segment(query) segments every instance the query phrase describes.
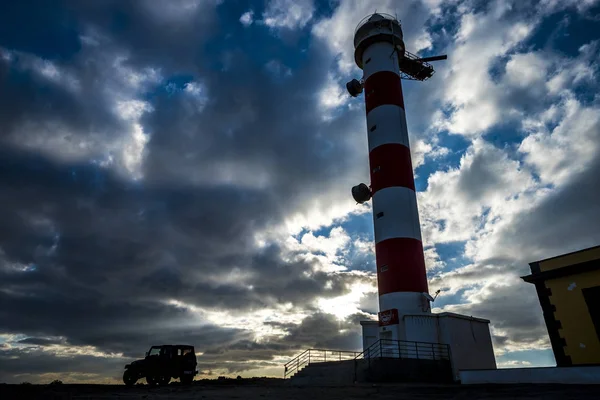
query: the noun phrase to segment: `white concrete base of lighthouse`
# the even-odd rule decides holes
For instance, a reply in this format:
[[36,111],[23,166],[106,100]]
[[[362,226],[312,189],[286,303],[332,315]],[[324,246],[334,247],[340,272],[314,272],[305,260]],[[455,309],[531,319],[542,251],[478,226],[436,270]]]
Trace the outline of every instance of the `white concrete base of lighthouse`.
[[[361,321],[363,333],[363,351],[381,339],[388,339],[398,341],[449,344],[454,375],[458,380],[459,370],[482,370],[497,369],[489,327],[489,320],[452,313],[443,312],[438,314],[428,313],[399,315],[398,324],[380,326],[379,321]],[[398,357],[397,349],[394,356]]]

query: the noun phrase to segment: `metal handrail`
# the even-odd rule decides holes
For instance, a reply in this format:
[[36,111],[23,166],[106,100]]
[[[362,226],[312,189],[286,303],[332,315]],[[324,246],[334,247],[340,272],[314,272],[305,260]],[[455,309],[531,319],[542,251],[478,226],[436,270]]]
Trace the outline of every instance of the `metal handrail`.
[[284,366],[284,379],[290,377],[301,370],[304,367],[310,364],[332,361],[343,361],[356,359],[358,352],[354,351],[323,349],[308,349],[303,352],[288,362]]
[[[432,65],[426,61],[419,57],[405,50],[404,57],[399,59],[399,71],[402,79],[409,80],[426,80],[430,78],[435,72]],[[409,66],[418,67],[418,69],[415,69],[409,72],[408,72],[402,68],[408,68]],[[419,78],[419,74],[425,70],[426,75]]]
[[446,360],[451,362],[450,346],[447,344],[428,342],[423,342],[407,341],[387,339],[379,339],[362,352],[357,355],[354,364],[354,376],[356,381],[358,377],[358,361],[365,358],[368,362],[368,369],[371,370],[371,359],[384,358],[436,360]]
[[366,353],[370,356],[370,354],[375,350],[372,350],[375,346],[379,347],[379,344],[380,340],[378,340],[362,352],[358,354],[355,358],[355,360],[360,359],[361,355],[364,359],[365,352]]
[[451,360],[450,347],[448,344],[444,344],[429,342],[422,342],[385,339],[380,339],[361,352],[340,350],[320,349],[309,349],[302,352],[284,365],[284,379],[293,376],[303,368],[311,364],[324,362],[354,360],[355,362],[355,375],[358,360],[363,359],[368,359],[370,369],[370,360],[376,358],[396,358],[442,360]]
[[374,343],[361,353],[357,355],[356,359],[367,358],[414,358],[421,359],[450,360],[450,348],[448,344],[443,344],[431,342],[425,342],[407,341],[387,339],[380,339]]
[[444,360],[451,361],[450,348],[449,344],[444,344],[429,342],[424,342],[406,341],[387,339],[380,339],[374,343],[361,353],[355,359],[355,379],[357,374],[358,359],[367,359],[369,370],[371,367],[371,359],[382,358],[415,359]]

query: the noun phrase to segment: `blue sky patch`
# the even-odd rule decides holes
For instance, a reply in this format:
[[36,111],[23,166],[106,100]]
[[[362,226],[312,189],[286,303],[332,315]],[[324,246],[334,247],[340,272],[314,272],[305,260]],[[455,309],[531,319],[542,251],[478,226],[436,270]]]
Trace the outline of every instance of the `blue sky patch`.
[[556,363],[554,355],[551,349],[546,349],[542,350],[527,350],[511,352],[503,355],[497,356],[497,364],[512,362],[513,363],[505,366],[500,365],[500,368],[505,367],[503,368],[544,367],[551,367],[556,366]]
[[600,4],[586,11],[586,15],[582,15],[572,10],[551,15],[543,20],[525,46],[537,49],[551,48],[562,53],[567,56],[574,57],[578,55],[580,46],[589,43],[591,39],[597,39],[597,33],[594,38],[593,32],[600,32]]

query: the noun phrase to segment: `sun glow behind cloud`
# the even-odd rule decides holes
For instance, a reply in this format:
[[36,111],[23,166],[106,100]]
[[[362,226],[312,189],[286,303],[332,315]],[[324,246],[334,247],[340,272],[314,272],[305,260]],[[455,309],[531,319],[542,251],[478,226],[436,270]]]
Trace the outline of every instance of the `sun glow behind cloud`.
[[361,307],[361,301],[365,295],[372,293],[377,293],[376,289],[373,285],[362,283],[358,283],[351,286],[351,290],[348,294],[329,299],[318,299],[317,302],[319,308],[324,312],[332,314],[339,320],[343,320],[352,315],[364,312]]

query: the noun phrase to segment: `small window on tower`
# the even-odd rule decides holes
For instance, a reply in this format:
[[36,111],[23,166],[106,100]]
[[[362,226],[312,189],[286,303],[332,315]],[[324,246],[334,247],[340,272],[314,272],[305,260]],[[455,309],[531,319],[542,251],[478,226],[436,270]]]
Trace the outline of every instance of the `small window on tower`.
[[373,125],[369,130],[371,131],[369,132],[373,132],[375,129],[376,131],[377,125]]
[[376,218],[378,219],[383,217],[384,216],[384,212],[380,212],[376,214]]
[[380,272],[386,272],[388,269],[388,265],[384,265],[380,267]]
[[378,166],[374,168],[373,168],[372,172],[375,173],[381,170],[381,168],[382,167]]
[[365,62],[365,64],[368,64],[371,60],[371,58],[368,58]]

